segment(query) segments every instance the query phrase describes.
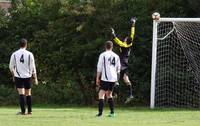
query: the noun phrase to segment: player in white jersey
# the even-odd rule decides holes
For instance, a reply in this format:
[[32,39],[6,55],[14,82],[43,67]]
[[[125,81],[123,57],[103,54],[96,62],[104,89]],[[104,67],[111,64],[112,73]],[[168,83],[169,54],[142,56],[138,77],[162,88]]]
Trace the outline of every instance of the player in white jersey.
[[120,72],[120,61],[119,56],[112,51],[113,45],[114,44],[110,41],[108,41],[105,43],[105,47],[106,51],[100,54],[97,66],[97,70],[96,83],[97,86],[100,86],[99,97],[99,105],[98,103],[99,113],[98,112],[97,116],[102,116],[103,108],[104,104],[104,100],[105,94],[108,99],[109,106],[110,108],[110,112],[109,116],[111,117],[114,116],[114,104],[112,96],[112,93],[115,82],[118,81],[118,75]]
[[[38,80],[37,79],[35,63],[33,54],[30,52],[26,50],[27,46],[27,40],[25,39],[21,39],[20,42],[20,49],[19,49],[12,54],[10,60],[9,68],[11,72],[13,77],[13,81],[15,82],[16,87],[19,94],[19,101],[21,109],[21,110],[22,111],[17,114],[25,115],[25,101],[26,101],[28,109],[28,113],[26,114],[32,114],[32,100],[31,93],[32,77],[34,80],[36,85],[38,84]],[[25,97],[26,95],[26,99]]]

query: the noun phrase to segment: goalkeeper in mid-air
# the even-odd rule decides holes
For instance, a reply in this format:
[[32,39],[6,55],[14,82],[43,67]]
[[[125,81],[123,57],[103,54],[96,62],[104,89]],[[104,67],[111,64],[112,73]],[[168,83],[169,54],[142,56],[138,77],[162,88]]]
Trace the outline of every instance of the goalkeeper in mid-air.
[[125,102],[126,103],[130,102],[134,97],[133,96],[132,89],[132,85],[129,79],[128,74],[128,59],[130,55],[132,44],[133,46],[133,41],[135,32],[135,28],[136,18],[131,18],[130,23],[131,21],[131,29],[129,35],[125,37],[123,41],[118,38],[115,33],[114,29],[112,27],[111,30],[112,34],[114,43],[118,45],[120,48],[120,52],[119,56],[120,56],[121,67],[120,78],[122,78],[124,82],[128,87],[128,97]]

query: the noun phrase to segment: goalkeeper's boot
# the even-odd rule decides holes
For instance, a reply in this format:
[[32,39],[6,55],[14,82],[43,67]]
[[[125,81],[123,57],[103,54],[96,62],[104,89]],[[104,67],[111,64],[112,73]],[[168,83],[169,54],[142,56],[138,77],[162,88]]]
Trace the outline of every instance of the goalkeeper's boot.
[[107,116],[110,117],[115,117],[115,113],[111,113]]
[[130,96],[126,99],[125,104],[129,103],[130,101],[134,99],[134,96],[132,95]]

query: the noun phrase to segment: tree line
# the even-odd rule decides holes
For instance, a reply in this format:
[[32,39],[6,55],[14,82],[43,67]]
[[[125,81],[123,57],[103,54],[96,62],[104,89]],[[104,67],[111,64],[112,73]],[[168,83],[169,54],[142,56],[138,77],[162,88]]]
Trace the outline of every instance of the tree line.
[[[27,38],[29,42],[29,50],[34,53],[39,81],[39,86],[33,86],[33,97],[34,103],[45,104],[83,104],[81,105],[95,104],[97,95],[95,88],[96,64],[98,59],[98,55],[104,50],[104,42],[111,39],[109,28],[112,27],[116,29],[116,33],[121,37],[127,34],[129,27],[129,21],[132,16],[137,17],[136,28],[136,33],[129,62],[130,79],[133,83],[134,87],[134,94],[136,97],[135,101],[130,105],[148,105],[150,92],[151,64],[152,25],[151,13],[158,11],[164,17],[195,17],[200,15],[198,8],[200,3],[196,0],[123,0],[38,0],[12,0],[12,8],[9,9],[9,17],[4,10],[0,10],[0,98],[0,105],[17,103],[17,95],[8,69],[9,59],[12,52],[18,48],[18,43],[21,38]],[[121,104],[126,90],[121,81],[120,91],[116,100],[117,104]],[[118,48],[116,46],[113,51],[118,52]]]

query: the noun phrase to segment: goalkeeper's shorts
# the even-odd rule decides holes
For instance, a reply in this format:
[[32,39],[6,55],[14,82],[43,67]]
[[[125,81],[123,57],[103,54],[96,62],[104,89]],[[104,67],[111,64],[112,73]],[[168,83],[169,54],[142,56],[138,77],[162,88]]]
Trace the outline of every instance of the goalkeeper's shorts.
[[120,73],[120,78],[123,79],[125,73],[128,77],[128,68],[125,69],[121,70]]

